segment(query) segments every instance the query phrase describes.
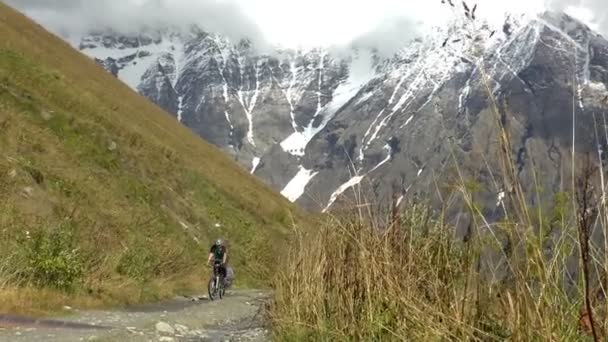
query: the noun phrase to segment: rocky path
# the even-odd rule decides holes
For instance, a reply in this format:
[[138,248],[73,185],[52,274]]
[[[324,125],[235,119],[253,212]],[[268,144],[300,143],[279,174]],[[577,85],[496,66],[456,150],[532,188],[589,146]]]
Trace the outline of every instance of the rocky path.
[[74,311],[74,315],[58,320],[37,320],[0,314],[0,341],[67,341],[170,341],[233,341],[256,342],[269,340],[268,331],[263,327],[261,307],[270,295],[266,292],[251,290],[237,290],[228,292],[226,297],[220,301],[210,301],[204,298],[194,300],[183,297],[166,302],[113,311]]

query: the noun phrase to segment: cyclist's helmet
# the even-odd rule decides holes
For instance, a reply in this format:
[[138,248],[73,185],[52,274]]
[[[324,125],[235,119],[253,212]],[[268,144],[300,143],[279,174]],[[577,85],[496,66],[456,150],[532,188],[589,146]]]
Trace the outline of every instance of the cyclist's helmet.
[[223,240],[221,239],[217,239],[215,243],[216,246],[223,246]]

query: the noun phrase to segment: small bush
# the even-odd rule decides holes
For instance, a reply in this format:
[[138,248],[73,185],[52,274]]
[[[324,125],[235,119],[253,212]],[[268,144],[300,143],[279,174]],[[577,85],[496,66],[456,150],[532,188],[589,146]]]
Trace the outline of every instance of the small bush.
[[73,234],[73,227],[68,224],[63,224],[56,229],[49,231],[43,230],[33,234],[27,241],[26,255],[27,265],[26,275],[38,286],[43,287],[50,287],[66,291],[73,289],[75,285],[80,279],[83,273],[83,263],[75,244],[75,240]]

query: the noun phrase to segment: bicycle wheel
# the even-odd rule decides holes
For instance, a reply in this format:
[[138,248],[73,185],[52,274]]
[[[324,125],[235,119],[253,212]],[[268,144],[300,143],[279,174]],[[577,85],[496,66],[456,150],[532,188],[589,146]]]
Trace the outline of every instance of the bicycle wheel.
[[222,277],[219,278],[219,283],[218,288],[219,298],[222,299],[224,297],[225,293],[224,278]]
[[214,301],[217,293],[217,288],[215,285],[215,278],[211,278],[209,281],[208,285],[208,289],[209,299]]

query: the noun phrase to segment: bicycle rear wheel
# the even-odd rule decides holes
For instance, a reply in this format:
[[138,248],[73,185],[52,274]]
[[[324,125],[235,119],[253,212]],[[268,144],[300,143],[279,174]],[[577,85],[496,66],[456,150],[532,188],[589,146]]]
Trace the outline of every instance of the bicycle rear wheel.
[[219,283],[217,287],[218,289],[219,298],[221,299],[223,298],[225,294],[225,291],[224,278],[222,277],[219,278]]

